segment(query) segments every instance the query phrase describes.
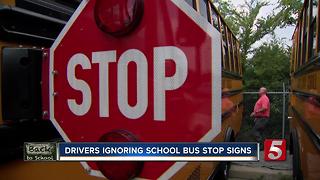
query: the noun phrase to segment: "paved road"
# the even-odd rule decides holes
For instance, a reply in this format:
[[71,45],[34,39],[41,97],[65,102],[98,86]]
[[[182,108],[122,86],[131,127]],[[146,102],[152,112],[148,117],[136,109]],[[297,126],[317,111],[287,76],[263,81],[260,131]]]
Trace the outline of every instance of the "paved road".
[[262,150],[260,153],[260,161],[258,162],[233,162],[230,171],[230,180],[245,180],[243,179],[254,180],[258,179],[261,180],[287,180],[291,179],[292,173],[292,158],[287,151],[287,156],[286,161],[264,161],[263,155],[264,153]]

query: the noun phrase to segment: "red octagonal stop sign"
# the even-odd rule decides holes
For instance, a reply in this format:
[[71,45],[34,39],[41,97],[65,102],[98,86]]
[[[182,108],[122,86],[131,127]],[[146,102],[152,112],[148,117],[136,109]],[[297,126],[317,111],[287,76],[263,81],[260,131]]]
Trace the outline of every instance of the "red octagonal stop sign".
[[[184,142],[211,141],[220,132],[221,120],[221,54],[220,33],[185,2],[180,0],[164,0],[144,1],[143,15],[139,24],[127,35],[115,37],[100,30],[96,23],[94,15],[95,0],[84,0],[59,36],[50,50],[50,118],[56,127],[67,142],[96,142],[105,134],[114,130],[125,130],[133,133],[140,142]],[[185,162],[145,162],[140,177],[145,178],[169,178],[185,165]],[[93,175],[102,176],[95,162],[81,163]]]

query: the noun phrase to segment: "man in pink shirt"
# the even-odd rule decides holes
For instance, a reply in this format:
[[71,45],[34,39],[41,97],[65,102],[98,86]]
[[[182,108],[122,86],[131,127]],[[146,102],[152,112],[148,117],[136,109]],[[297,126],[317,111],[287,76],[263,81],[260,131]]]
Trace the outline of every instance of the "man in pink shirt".
[[253,134],[256,138],[257,141],[262,141],[262,138],[261,133],[263,133],[263,131],[267,123],[270,116],[270,103],[269,98],[265,95],[267,94],[267,90],[265,87],[261,87],[259,91],[259,95],[260,97],[256,103],[254,109],[255,110],[251,113],[251,117],[255,117],[254,122],[255,124],[253,130]]

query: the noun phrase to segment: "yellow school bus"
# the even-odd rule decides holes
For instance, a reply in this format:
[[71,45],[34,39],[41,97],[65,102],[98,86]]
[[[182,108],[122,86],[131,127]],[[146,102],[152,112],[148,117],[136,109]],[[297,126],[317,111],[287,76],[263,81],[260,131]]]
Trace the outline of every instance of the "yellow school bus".
[[319,0],[306,0],[298,20],[298,23],[293,36],[293,44],[291,62],[291,86],[289,114],[290,122],[290,151],[293,155],[293,175],[294,179],[320,179],[320,95],[320,72],[319,39]]
[[[23,142],[53,142],[62,141],[61,137],[50,121],[44,118],[46,114],[42,111],[41,90],[41,62],[44,48],[49,48],[59,33],[81,1],[77,0],[49,0],[45,1],[35,0],[0,0],[0,43],[1,81],[1,95],[0,136],[2,143],[0,150],[0,179],[14,180],[43,179],[99,179],[98,177],[90,176],[78,162],[26,162],[22,160]],[[240,58],[240,46],[239,42],[215,7],[213,1],[203,0],[185,0],[194,10],[206,19],[221,33],[221,42],[222,66],[222,123],[221,132],[214,140],[215,142],[234,141],[240,129],[243,111],[242,78],[242,66]],[[230,163],[224,162],[189,162],[171,177],[174,179],[206,179],[210,178],[221,179],[227,179]]]

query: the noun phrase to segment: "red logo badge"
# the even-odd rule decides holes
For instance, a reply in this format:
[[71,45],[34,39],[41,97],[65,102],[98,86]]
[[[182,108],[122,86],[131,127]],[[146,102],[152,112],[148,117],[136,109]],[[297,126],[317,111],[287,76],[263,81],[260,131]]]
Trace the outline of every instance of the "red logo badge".
[[282,161],[286,160],[286,140],[284,139],[266,139],[264,142],[264,159],[267,161]]

